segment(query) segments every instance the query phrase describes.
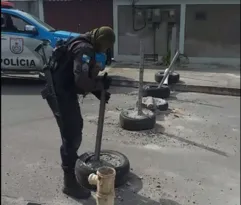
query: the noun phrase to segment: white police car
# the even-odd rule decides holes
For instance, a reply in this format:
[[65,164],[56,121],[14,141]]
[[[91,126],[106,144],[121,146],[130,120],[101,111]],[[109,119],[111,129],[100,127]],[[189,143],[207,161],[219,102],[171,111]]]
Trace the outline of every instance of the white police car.
[[20,72],[18,73],[29,71],[41,71],[43,66],[42,58],[39,54],[34,51],[36,47],[40,44],[42,39],[49,40],[50,44],[46,49],[46,55],[50,57],[52,50],[55,45],[57,40],[62,39],[66,39],[70,37],[78,36],[80,34],[71,32],[65,31],[56,30],[36,17],[28,13],[13,8],[13,4],[9,2],[1,2],[1,72],[6,73],[9,71]]

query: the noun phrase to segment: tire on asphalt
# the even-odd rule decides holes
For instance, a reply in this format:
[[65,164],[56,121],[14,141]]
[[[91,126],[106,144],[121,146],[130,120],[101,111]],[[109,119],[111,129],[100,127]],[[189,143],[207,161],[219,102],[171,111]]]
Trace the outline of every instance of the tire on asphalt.
[[158,85],[148,85],[143,87],[143,97],[151,96],[152,97],[158,98],[162,98],[164,99],[169,97],[170,95],[170,89],[169,87],[164,85],[160,88],[158,88]]
[[158,101],[156,104],[158,110],[160,111],[164,111],[168,110],[169,106],[168,102],[166,100],[159,98],[157,99]]
[[[174,84],[179,82],[180,78],[180,74],[176,72],[171,72],[173,73],[169,74],[168,80],[168,84]],[[164,71],[160,71],[156,73],[155,76],[155,81],[158,83],[160,83],[164,76]]]
[[[144,115],[140,117],[136,118],[131,116],[127,113],[132,111],[123,111],[121,112],[119,117],[121,129],[122,128],[126,130],[133,131],[137,131],[153,129],[156,123],[156,115],[149,110],[147,111],[153,113],[150,115]],[[146,111],[148,110],[146,109],[145,109]]]
[[77,159],[75,167],[75,172],[78,183],[88,189],[95,190],[97,186],[91,185],[89,184],[88,179],[89,175],[93,173],[96,174],[97,170],[102,166],[108,166],[114,168],[116,171],[115,183],[115,187],[118,187],[125,184],[127,182],[129,173],[130,173],[130,163],[127,157],[123,154],[117,151],[109,150],[103,150],[101,151],[101,155],[100,159],[103,156],[108,156],[110,160],[110,157],[114,157],[120,159],[118,160],[119,162],[117,166],[107,162],[111,162],[106,160],[101,159],[101,163],[101,164],[96,166],[96,167],[90,165],[89,162],[91,162],[95,154],[92,152],[87,152],[83,154]]

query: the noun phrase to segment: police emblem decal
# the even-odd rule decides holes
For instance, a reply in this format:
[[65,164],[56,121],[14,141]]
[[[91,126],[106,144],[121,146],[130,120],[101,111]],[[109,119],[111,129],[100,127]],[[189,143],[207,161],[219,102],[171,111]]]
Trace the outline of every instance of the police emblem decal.
[[14,54],[21,54],[23,52],[24,48],[24,42],[23,38],[10,38],[10,51]]

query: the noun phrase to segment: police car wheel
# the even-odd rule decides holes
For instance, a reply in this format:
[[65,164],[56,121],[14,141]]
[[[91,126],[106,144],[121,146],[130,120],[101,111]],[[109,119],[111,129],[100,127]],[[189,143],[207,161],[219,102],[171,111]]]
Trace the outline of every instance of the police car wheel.
[[169,97],[170,95],[170,88],[168,86],[164,85],[162,87],[158,88],[158,85],[147,85],[143,87],[143,97],[152,96],[150,97],[160,98],[164,99]]
[[[179,82],[180,78],[180,74],[176,72],[171,72],[173,73],[169,74],[168,80],[168,84],[174,84]],[[160,71],[156,73],[155,76],[155,81],[158,83],[160,83],[162,80],[164,76],[164,71]]]
[[120,113],[119,119],[121,128],[122,128],[129,131],[137,131],[153,129],[156,123],[156,118],[155,114],[151,111],[147,109],[143,109],[143,115],[139,116],[136,110],[125,110]]
[[115,187],[118,187],[125,184],[127,182],[129,173],[130,173],[130,163],[127,157],[123,154],[119,152],[111,150],[102,150],[100,156],[100,162],[95,162],[94,159],[94,155],[96,155],[92,152],[87,152],[81,155],[76,162],[75,169],[76,178],[79,184],[89,189],[95,190],[97,186],[90,185],[88,181],[88,179],[89,175],[93,173],[96,174],[96,173],[98,169],[99,168],[103,166],[108,166],[114,168],[116,171],[115,183]]

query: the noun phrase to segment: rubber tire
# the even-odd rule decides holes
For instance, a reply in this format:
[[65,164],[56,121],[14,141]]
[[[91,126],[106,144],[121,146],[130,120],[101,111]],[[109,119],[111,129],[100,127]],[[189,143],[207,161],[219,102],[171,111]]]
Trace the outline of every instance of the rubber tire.
[[[162,99],[162,103],[158,105],[157,106],[156,108],[160,111],[164,111],[168,110],[169,106],[168,102],[166,100]],[[141,104],[144,106],[142,107],[148,109],[150,108],[146,108],[148,107],[144,105],[146,104]],[[136,104],[138,107],[138,100]],[[153,111],[155,110],[151,109],[149,110]]]
[[[180,78],[180,74],[176,72],[174,72],[170,74],[168,78],[168,84],[175,84],[179,82]],[[164,76],[164,71],[160,71],[156,73],[155,76],[155,81],[158,83],[160,83]]]
[[163,100],[163,104],[162,102],[161,104],[157,106],[157,109],[160,111],[164,111],[168,110],[169,106],[168,102],[166,100],[162,99]]
[[125,111],[122,111],[120,114],[119,119],[121,128],[122,128],[129,131],[135,131],[148,130],[153,129],[156,123],[156,118],[155,114],[150,118],[148,117],[140,119],[134,119],[127,116]]
[[143,97],[151,96],[152,97],[158,98],[162,98],[164,99],[169,97],[171,92],[170,93],[170,89],[169,87],[164,85],[160,88],[158,88],[158,85],[146,85],[148,86],[144,86],[143,91]]
[[[98,169],[94,169],[86,165],[86,163],[90,158],[94,156],[94,152],[87,152],[79,156],[79,157],[76,162],[75,169],[76,178],[79,184],[83,186],[88,189],[95,190],[96,190],[96,186],[92,185],[89,184],[88,179],[89,175],[93,173],[96,174],[97,170]],[[123,154],[117,151],[109,150],[103,150],[102,149],[101,154],[110,154],[118,156],[122,159],[122,162],[120,166],[116,167],[112,167],[115,168],[116,172],[115,184],[115,188],[125,184],[127,182],[129,173],[130,173],[130,163],[127,157]]]

